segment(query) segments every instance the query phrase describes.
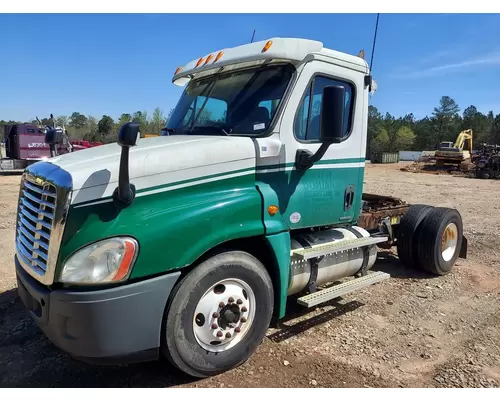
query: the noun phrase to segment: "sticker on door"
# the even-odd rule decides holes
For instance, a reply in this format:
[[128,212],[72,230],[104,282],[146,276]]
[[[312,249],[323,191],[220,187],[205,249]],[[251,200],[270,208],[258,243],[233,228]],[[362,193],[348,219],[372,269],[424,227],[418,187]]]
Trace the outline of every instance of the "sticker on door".
[[301,218],[301,214],[297,212],[295,212],[291,214],[289,220],[290,218],[290,222],[295,224],[299,222]]

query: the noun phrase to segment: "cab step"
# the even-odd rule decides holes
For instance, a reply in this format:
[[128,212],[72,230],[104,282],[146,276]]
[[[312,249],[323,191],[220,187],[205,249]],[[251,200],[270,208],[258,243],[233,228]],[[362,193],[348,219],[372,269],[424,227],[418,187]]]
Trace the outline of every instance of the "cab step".
[[387,241],[389,237],[365,237],[349,240],[332,242],[308,248],[293,250],[291,255],[295,255],[300,259],[307,260],[342,251],[368,246]]
[[342,296],[355,291],[361,289],[390,278],[390,274],[380,271],[375,272],[368,272],[367,275],[357,278],[351,280],[338,285],[312,293],[296,299],[298,304],[309,308]]

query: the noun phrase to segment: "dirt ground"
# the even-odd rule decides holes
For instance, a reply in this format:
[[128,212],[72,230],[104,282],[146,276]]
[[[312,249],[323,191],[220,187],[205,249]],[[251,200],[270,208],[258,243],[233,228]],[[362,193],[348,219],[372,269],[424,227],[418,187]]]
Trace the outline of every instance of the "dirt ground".
[[231,387],[500,387],[500,222],[500,181],[471,179],[462,177],[402,172],[400,165],[367,165],[364,191],[401,197],[411,203],[424,203],[457,208],[463,216],[465,233],[469,242],[469,258],[460,261],[452,273],[445,277],[431,277],[419,271],[402,267],[394,253],[382,251],[374,269],[389,272],[392,278],[367,289],[346,296],[339,301],[306,312],[293,305],[288,306],[290,317],[277,328],[271,329],[258,350],[244,366],[214,378],[194,380],[178,372],[163,361],[118,367],[98,367],[77,362],[58,350],[44,337],[25,312],[17,294],[13,264],[15,216],[19,176],[0,176],[0,387],[164,387],[168,386]]

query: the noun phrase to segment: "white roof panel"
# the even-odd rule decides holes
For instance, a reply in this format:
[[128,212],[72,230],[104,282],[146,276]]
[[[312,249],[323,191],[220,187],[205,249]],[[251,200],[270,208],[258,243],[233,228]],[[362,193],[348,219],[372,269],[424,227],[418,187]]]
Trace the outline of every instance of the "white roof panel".
[[[323,43],[319,41],[297,38],[280,38],[276,37],[270,39],[215,51],[193,60],[184,65],[173,77],[172,81],[185,81],[183,79],[199,72],[217,69],[225,65],[246,63],[253,62],[262,62],[266,60],[286,60],[294,62],[300,62],[310,55],[318,54],[362,67],[364,69],[368,67],[366,61],[359,57],[337,51],[324,48]],[[268,42],[272,42],[269,48],[265,52],[264,48]]]

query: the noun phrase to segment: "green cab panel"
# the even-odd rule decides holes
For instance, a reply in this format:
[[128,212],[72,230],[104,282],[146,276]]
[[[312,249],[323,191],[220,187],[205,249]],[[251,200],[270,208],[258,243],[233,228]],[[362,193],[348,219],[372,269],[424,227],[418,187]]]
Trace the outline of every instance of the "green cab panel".
[[139,254],[131,274],[131,279],[153,275],[180,268],[190,264],[207,251],[221,243],[234,239],[261,235],[265,234],[262,220],[262,199],[255,185],[255,172],[250,174],[194,185],[174,190],[168,190],[169,185],[165,185],[165,191],[148,195],[139,193],[130,207],[121,210],[111,201],[99,204],[79,205],[71,207],[69,213],[58,262],[58,275],[64,261],[79,248],[107,237],[122,235],[130,235],[139,241]]
[[[301,229],[310,227],[351,223],[357,220],[361,207],[364,167],[359,164],[364,163],[364,159],[339,159],[337,160],[321,160],[315,163],[313,167],[306,170],[297,170],[289,166],[275,177],[281,184],[280,208],[283,215],[283,219],[288,225],[290,229]],[[349,206],[346,207],[346,194],[350,190]]]

